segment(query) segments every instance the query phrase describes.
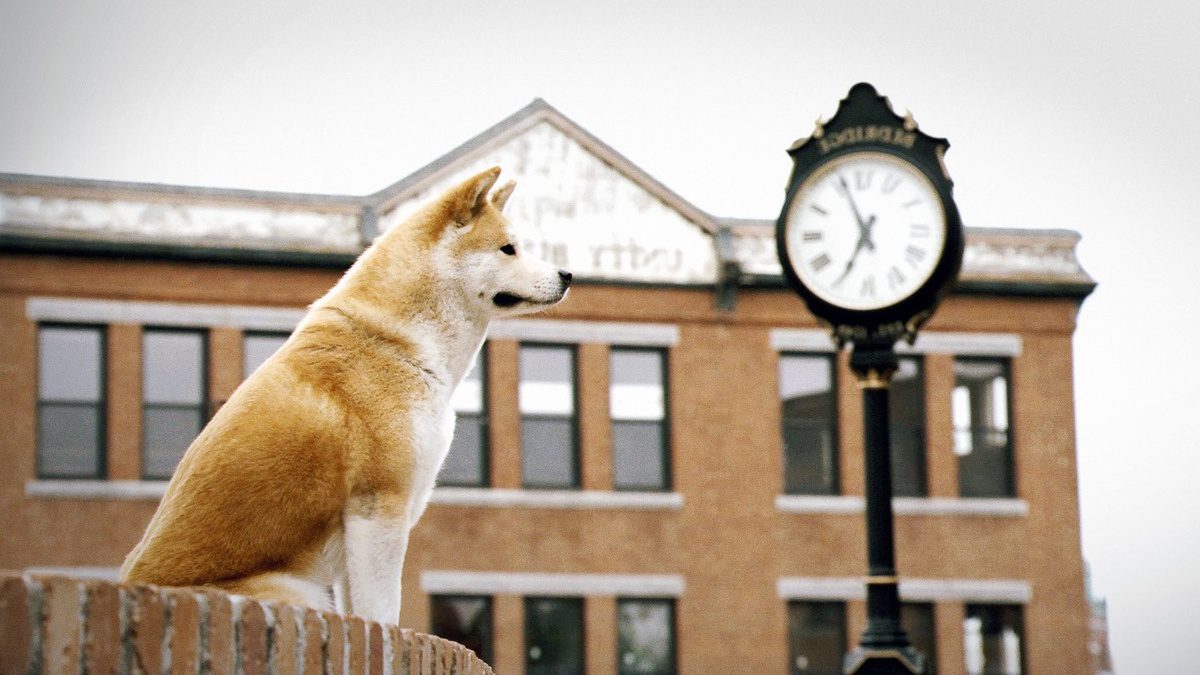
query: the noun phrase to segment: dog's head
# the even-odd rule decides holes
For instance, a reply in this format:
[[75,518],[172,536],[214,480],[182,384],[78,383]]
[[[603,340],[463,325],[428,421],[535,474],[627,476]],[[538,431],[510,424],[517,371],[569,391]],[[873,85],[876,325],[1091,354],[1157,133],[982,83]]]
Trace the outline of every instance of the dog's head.
[[571,274],[524,251],[502,209],[516,186],[512,181],[491,192],[501,170],[495,167],[470,178],[448,192],[439,202],[438,232],[433,247],[432,262],[439,277],[456,286],[466,301],[482,315],[491,318],[536,311],[553,305],[564,299],[571,281]]

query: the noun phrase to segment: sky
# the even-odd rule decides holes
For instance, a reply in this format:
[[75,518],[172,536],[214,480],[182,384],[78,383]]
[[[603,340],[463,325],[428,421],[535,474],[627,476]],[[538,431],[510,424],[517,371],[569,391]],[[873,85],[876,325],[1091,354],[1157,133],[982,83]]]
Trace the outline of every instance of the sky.
[[1081,309],[1075,343],[1076,408],[1084,549],[1097,593],[1107,597],[1117,673],[1183,673],[1176,654],[1193,641],[1200,618],[1200,495],[1200,437],[1195,430],[1200,388],[1189,382],[1200,317],[1196,309],[1200,179],[1200,5],[1188,2],[1122,3],[1069,0],[1052,3],[948,2],[553,2],[371,2],[7,0],[0,6],[0,172],[322,193],[367,194],[402,178],[540,96],[698,207],[719,216],[775,218],[791,164],[783,149],[833,112],[852,84],[868,80],[902,112],[911,110],[924,131],[952,142],[946,157],[963,221],[970,226],[1071,229],[1083,234],[1078,256],[1100,285]]

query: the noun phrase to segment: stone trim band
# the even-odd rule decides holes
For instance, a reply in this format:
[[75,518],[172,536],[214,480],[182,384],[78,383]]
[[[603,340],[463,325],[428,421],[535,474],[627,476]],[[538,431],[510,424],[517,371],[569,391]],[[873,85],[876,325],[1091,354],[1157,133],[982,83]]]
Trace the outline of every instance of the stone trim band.
[[[903,600],[921,602],[955,601],[968,602],[1026,604],[1032,601],[1032,586],[1024,580],[984,579],[944,579],[900,578],[899,583],[899,593]],[[786,600],[866,600],[866,583],[862,577],[779,577],[776,582],[777,597]]]
[[679,597],[683,595],[686,585],[682,575],[525,573],[470,571],[440,571],[422,571],[420,578],[421,590],[431,594],[476,594],[485,595],[498,594],[548,596],[586,596],[607,595],[627,597]]

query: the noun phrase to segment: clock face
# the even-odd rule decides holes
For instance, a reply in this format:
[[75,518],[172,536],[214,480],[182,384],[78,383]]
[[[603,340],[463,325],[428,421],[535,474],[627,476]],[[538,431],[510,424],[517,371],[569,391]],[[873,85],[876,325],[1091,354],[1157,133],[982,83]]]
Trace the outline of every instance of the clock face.
[[789,261],[799,279],[819,298],[837,307],[862,311],[877,310],[897,304],[919,290],[935,271],[946,243],[946,218],[940,197],[930,180],[917,167],[886,153],[865,151],[843,155],[821,166],[800,185],[786,213],[784,240]]

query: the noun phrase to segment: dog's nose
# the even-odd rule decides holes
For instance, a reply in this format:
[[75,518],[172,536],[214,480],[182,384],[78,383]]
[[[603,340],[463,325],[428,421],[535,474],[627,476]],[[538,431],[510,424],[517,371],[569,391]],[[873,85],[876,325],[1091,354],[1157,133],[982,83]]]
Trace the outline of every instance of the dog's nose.
[[563,283],[564,286],[569,286],[572,280],[573,275],[570,272],[559,269],[558,274]]

